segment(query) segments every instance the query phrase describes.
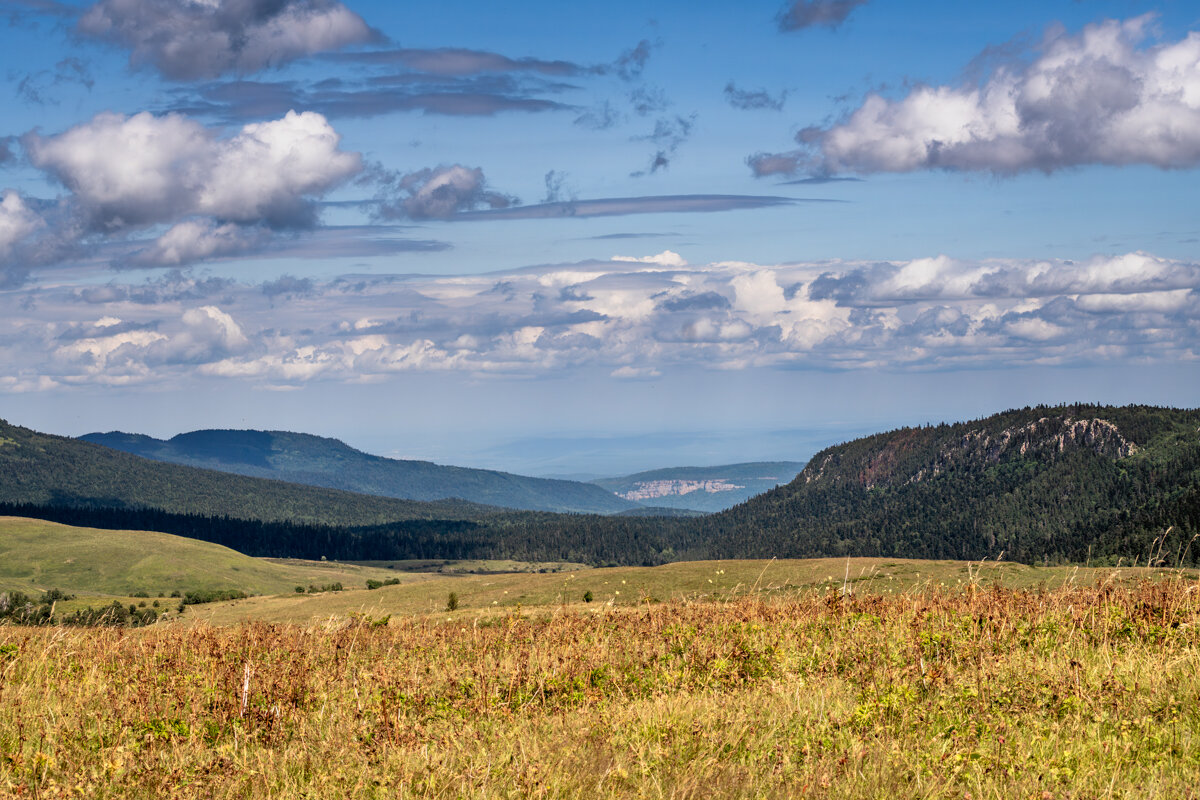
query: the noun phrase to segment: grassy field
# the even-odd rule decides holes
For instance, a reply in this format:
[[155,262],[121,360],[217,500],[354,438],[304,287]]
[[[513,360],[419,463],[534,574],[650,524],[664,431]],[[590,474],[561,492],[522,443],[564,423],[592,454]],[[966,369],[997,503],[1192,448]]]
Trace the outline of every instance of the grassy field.
[[[191,606],[182,617],[140,629],[0,626],[0,798],[516,798],[1035,798],[1200,798],[1200,584],[1194,571],[1077,568],[882,559],[690,562],[656,567],[508,573],[513,564],[441,564],[450,574],[419,574],[373,566],[250,559],[220,547],[144,532],[87,531],[28,520],[0,520],[0,589],[64,588],[107,603],[118,592],[230,587],[262,594],[244,600]],[[363,588],[366,579],[399,578],[399,585],[297,595],[293,586],[333,582]]]
[[1114,581],[1024,589],[964,585],[844,595],[840,589],[708,599],[552,608],[343,620],[311,627],[257,623],[229,626],[160,625],[136,630],[0,627],[0,797],[381,798],[385,797],[940,798],[1197,798],[1200,769],[1200,593],[1194,578],[1169,578],[1130,586]]
[[[234,602],[206,604],[191,615],[191,620],[223,625],[253,620],[308,625],[357,614],[406,616],[443,613],[450,593],[455,593],[460,608],[455,614],[487,617],[511,612],[514,608],[565,607],[592,613],[602,608],[630,606],[649,601],[722,601],[749,595],[764,598],[791,598],[835,590],[863,594],[888,594],[957,588],[971,583],[1029,589],[1091,584],[1098,580],[1127,584],[1143,578],[1174,573],[1162,570],[1061,567],[1035,567],[1007,562],[970,563],[966,562],[857,558],[853,559],[755,560],[683,562],[654,567],[622,567],[550,573],[464,574],[424,575],[424,579],[368,591],[349,591],[330,594],[262,596]],[[592,602],[584,602],[585,593],[591,592]]]
[[322,586],[338,582],[361,588],[367,579],[399,577],[404,581],[419,580],[420,576],[398,575],[392,571],[338,563],[302,561],[279,561],[251,558],[221,546],[156,532],[99,530],[69,526],[33,519],[0,516],[0,591],[15,590],[34,596],[53,587],[79,596],[63,608],[132,598],[138,592],[154,597],[176,591],[233,589],[252,594],[294,592],[295,586]]

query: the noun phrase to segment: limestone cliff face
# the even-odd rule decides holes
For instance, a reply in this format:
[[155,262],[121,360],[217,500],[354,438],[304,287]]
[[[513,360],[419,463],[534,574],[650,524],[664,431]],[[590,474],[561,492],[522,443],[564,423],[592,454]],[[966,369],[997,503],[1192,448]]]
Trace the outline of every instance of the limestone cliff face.
[[954,469],[986,468],[1008,457],[1052,458],[1071,451],[1089,450],[1101,456],[1114,459],[1124,458],[1137,452],[1137,446],[1123,435],[1116,425],[1102,418],[1077,418],[1065,415],[1043,416],[1027,423],[995,429],[966,426],[906,429],[870,438],[854,449],[834,448],[814,458],[799,476],[804,483],[833,479],[853,481],[868,489],[883,485],[900,485],[920,482]]

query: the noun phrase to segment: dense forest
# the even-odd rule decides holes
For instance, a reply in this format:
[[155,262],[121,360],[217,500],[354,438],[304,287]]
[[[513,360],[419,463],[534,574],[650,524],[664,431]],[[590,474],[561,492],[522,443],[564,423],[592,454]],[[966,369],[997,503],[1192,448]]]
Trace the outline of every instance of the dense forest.
[[1137,407],[1077,406],[1013,410],[974,422],[903,429],[860,439],[819,452],[796,480],[726,512],[693,522],[710,552],[751,557],[871,555],[967,559],[1004,557],[1015,561],[1118,563],[1157,557],[1165,563],[1197,564],[1198,548],[1188,546],[1200,530],[1200,411]]
[[[1200,411],[1141,407],[1119,408],[1077,405],[1013,410],[972,422],[902,429],[853,441],[818,452],[795,480],[722,513],[696,518],[609,516],[505,511],[474,506],[425,508],[426,515],[349,524],[333,515],[252,516],[214,498],[207,508],[226,509],[217,513],[181,506],[65,502],[46,486],[36,500],[20,499],[0,512],[44,517],[77,525],[157,530],[216,542],[252,555],[365,560],[413,558],[500,558],[650,565],[681,559],[795,557],[864,555],[964,559],[998,558],[1027,562],[1200,564],[1200,548],[1192,544],[1200,530]],[[0,488],[0,500],[13,496],[7,485]],[[153,463],[154,468],[186,469]]]

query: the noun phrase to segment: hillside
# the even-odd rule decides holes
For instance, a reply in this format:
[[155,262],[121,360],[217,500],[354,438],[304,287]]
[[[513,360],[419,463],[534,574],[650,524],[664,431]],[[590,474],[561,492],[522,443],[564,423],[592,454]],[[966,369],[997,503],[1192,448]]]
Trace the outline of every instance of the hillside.
[[118,432],[85,434],[80,439],[150,459],[238,474],[402,499],[430,501],[451,498],[513,509],[585,513],[613,513],[635,508],[638,504],[618,497],[599,486],[573,481],[535,478],[488,470],[446,466],[424,461],[391,459],[364,453],[334,439],[290,432],[247,430],[198,430],[163,440],[143,435]]
[[1079,405],[1013,410],[971,422],[903,429],[860,439],[819,452],[794,481],[721,514],[693,521],[692,537],[710,554],[784,557],[862,555],[973,559],[998,556],[1026,562],[1071,560],[1110,563],[1155,557],[1166,563],[1197,563],[1197,549],[1191,541],[1200,531],[1200,411],[1131,406],[1121,408]]
[[70,438],[44,434],[0,420],[0,503],[22,503],[82,507],[141,508],[165,509],[174,513],[257,520],[336,525],[370,525],[406,519],[436,519],[474,517],[488,510],[466,502],[414,502],[287,483],[153,461],[106,447]]
[[709,467],[679,467],[647,471],[621,477],[599,479],[592,482],[627,500],[650,506],[709,512],[724,510],[782,484],[790,482],[804,466],[804,462],[751,462]]
[[[41,592],[54,588],[70,594],[127,597],[139,592],[155,595],[170,592],[238,590],[249,594],[294,593],[294,586],[325,585],[340,581],[348,587],[361,588],[367,578],[394,577],[395,572],[352,565],[315,562],[278,563],[250,557],[218,545],[151,531],[99,530],[37,520],[0,516],[0,591],[20,591],[35,597]],[[402,576],[405,581],[420,580],[419,576]]]

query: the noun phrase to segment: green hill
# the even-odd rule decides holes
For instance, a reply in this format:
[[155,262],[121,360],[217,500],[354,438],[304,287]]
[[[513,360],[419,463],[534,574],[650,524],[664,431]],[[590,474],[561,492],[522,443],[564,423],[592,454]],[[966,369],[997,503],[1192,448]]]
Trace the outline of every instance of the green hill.
[[626,476],[594,480],[593,483],[606,489],[623,498],[649,506],[711,512],[726,509],[793,479],[804,466],[803,462],[751,462],[709,467],[678,467],[648,471]]
[[71,594],[126,597],[142,592],[153,596],[160,593],[234,590],[252,594],[294,593],[294,586],[325,585],[341,581],[348,587],[363,587],[367,578],[396,576],[394,572],[344,564],[324,563],[280,563],[253,558],[221,546],[166,534],[147,531],[98,530],[24,518],[0,517],[0,591],[20,591],[36,597],[38,592],[55,588]]
[[588,483],[527,477],[496,471],[439,465],[424,461],[391,459],[363,453],[335,439],[281,431],[235,430],[198,430],[163,440],[143,435],[118,432],[85,434],[80,439],[155,460],[245,475],[396,498],[430,501],[451,498],[514,509],[586,513],[614,513],[638,507],[637,503],[625,500],[605,489]]
[[459,501],[425,502],[407,501],[287,483],[153,461],[102,446],[65,437],[44,434],[0,420],[0,503],[24,503],[60,506],[163,509],[176,513],[255,520],[336,525],[369,525],[408,519],[460,519],[479,515],[489,509]]
[[967,559],[999,556],[1030,563],[1046,560],[1112,563],[1131,560],[1196,563],[1198,548],[1191,541],[1200,531],[1200,410],[1076,405],[1013,410],[971,422],[902,429],[860,439],[819,452],[794,481],[723,513],[693,522],[689,538],[706,552],[723,555],[791,557],[861,555]]

